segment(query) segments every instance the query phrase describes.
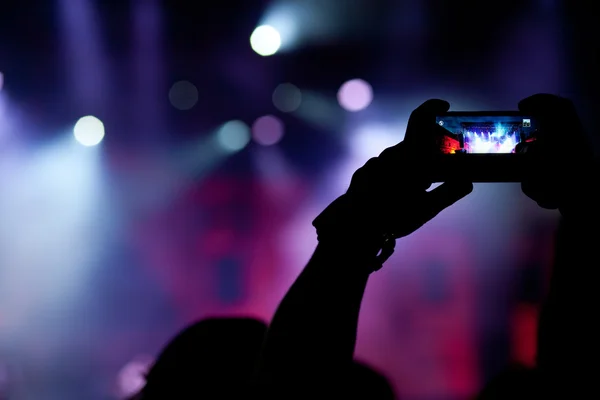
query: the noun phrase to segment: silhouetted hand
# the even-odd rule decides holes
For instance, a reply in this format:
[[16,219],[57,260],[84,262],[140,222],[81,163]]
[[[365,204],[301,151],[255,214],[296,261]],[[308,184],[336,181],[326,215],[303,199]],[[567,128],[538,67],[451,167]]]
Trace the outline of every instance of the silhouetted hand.
[[471,182],[447,182],[431,191],[426,190],[433,184],[428,178],[428,171],[431,167],[431,157],[440,151],[435,145],[436,130],[443,129],[435,123],[435,115],[449,110],[449,105],[446,101],[433,99],[422,104],[410,116],[404,141],[383,151],[379,156],[371,159],[354,173],[347,193],[333,202],[314,222],[321,243],[339,241],[356,244],[367,243],[374,249],[380,250],[385,242],[409,235],[434,217],[443,210],[471,192],[473,187]]
[[591,176],[594,172],[592,167],[593,153],[573,104],[567,99],[547,94],[537,94],[522,100],[519,104],[519,111],[535,116],[539,123],[539,137],[535,142],[517,146],[517,152],[526,152],[536,159],[531,171],[527,171],[528,177],[522,183],[522,191],[542,207],[548,209],[559,209],[564,214],[565,210],[572,210],[585,205],[581,203],[589,196],[586,192],[591,185],[589,181],[596,178]]

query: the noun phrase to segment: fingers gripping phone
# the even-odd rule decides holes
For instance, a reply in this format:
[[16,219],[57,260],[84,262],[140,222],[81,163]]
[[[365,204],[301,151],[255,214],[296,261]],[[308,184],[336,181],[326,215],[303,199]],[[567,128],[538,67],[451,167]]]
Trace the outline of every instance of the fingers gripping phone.
[[436,145],[439,149],[432,175],[434,182],[442,182],[459,178],[473,182],[520,182],[531,161],[527,153],[527,146],[538,139],[538,122],[535,117],[514,111],[495,112],[448,112],[436,116]]

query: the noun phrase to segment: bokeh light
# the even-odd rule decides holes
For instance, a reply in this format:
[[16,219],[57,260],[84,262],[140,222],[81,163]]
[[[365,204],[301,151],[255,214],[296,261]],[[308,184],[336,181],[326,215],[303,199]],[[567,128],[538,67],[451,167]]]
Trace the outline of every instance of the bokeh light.
[[267,115],[257,119],[252,126],[252,136],[256,142],[264,146],[274,145],[280,141],[284,134],[284,126],[282,121],[278,118],[272,115]]
[[348,111],[355,112],[366,109],[371,103],[373,99],[373,91],[371,85],[365,81],[360,79],[354,79],[342,84],[338,93],[338,101],[341,106]]
[[281,37],[278,31],[270,25],[263,25],[256,28],[253,32],[250,38],[251,48],[258,54],[262,56],[269,56],[275,54],[281,46]]
[[120,371],[117,378],[117,386],[119,396],[128,397],[135,395],[146,385],[146,379],[145,377],[151,366],[153,361],[151,357],[147,356],[139,356],[124,366]]
[[387,148],[395,145],[403,140],[405,131],[405,124],[397,123],[393,124],[389,123],[369,123],[358,127],[349,138],[350,149],[353,157],[358,160],[359,165],[354,166],[357,168],[370,158],[378,156],[381,152]]
[[94,146],[99,144],[103,140],[105,133],[104,123],[94,116],[86,116],[81,118],[80,118],[74,127],[73,132],[75,139],[81,144],[85,146]]
[[242,149],[250,142],[251,138],[250,128],[242,121],[234,120],[226,123],[218,130],[217,137],[218,143],[224,150],[232,152],[238,151]]
[[302,94],[299,88],[294,85],[290,83],[283,83],[278,86],[274,91],[272,96],[272,100],[275,107],[279,110],[283,112],[292,112],[296,110],[300,107],[302,100]]
[[173,107],[177,108],[176,109],[184,111],[189,110],[195,106],[198,100],[199,96],[199,92],[195,85],[188,81],[181,81],[174,83],[169,92],[169,99]]

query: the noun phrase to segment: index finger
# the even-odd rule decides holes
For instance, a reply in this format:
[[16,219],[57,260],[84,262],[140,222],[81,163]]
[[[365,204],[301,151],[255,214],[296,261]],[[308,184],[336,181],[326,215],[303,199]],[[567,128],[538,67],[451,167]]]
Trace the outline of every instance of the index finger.
[[419,147],[430,144],[434,138],[435,120],[436,115],[444,113],[448,111],[451,105],[446,101],[438,99],[430,99],[423,103],[418,108],[414,110],[409,118],[404,142],[408,143],[411,146]]
[[572,102],[569,100],[552,94],[540,93],[528,97],[520,101],[518,105],[519,110],[526,113],[539,114],[549,114],[557,112],[561,114],[567,112],[571,114],[576,112]]
[[406,130],[404,140],[396,145],[384,150],[381,154],[384,158],[396,156],[401,151],[408,151],[418,153],[427,148],[434,142],[437,125],[435,123],[435,116],[447,112],[451,106],[447,101],[438,99],[431,99],[424,102],[411,113]]
[[568,99],[553,95],[541,93],[533,95],[520,101],[518,107],[521,112],[529,114],[538,119],[540,128],[546,138],[552,141],[559,141],[559,136],[570,135],[576,135],[580,138],[569,138],[569,140],[579,139],[583,136],[583,128],[580,121],[573,103]]

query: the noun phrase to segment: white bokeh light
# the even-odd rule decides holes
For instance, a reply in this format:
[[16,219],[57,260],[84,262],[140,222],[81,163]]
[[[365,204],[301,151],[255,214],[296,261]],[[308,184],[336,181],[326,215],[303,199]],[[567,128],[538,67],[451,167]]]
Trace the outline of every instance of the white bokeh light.
[[86,116],[81,118],[80,118],[74,127],[73,132],[75,139],[81,144],[89,147],[98,145],[103,140],[105,133],[104,123],[94,116]]
[[243,122],[238,120],[234,120],[226,123],[218,130],[217,139],[220,146],[226,151],[233,152],[241,150],[251,141],[251,135],[250,128]]
[[355,171],[366,163],[371,157],[376,157],[384,150],[389,147],[396,145],[404,139],[406,124],[402,122],[389,122],[385,123],[366,123],[359,126],[350,133],[348,143],[349,156],[336,167],[333,167],[328,178],[328,186],[332,193],[342,193],[346,191],[353,175]]
[[366,109],[371,103],[373,99],[373,91],[371,85],[365,81],[360,79],[353,79],[343,84],[338,92],[338,101],[341,106],[348,111],[355,112]]
[[281,37],[278,31],[270,25],[263,25],[256,28],[253,32],[250,38],[250,43],[253,50],[258,54],[262,56],[269,56],[274,54],[281,48]]
[[404,124],[391,124],[380,123],[376,124],[366,124],[357,128],[350,138],[350,148],[353,156],[359,164],[366,162],[369,158],[378,156],[381,152],[387,148],[397,144],[403,140],[405,132],[405,128]]

